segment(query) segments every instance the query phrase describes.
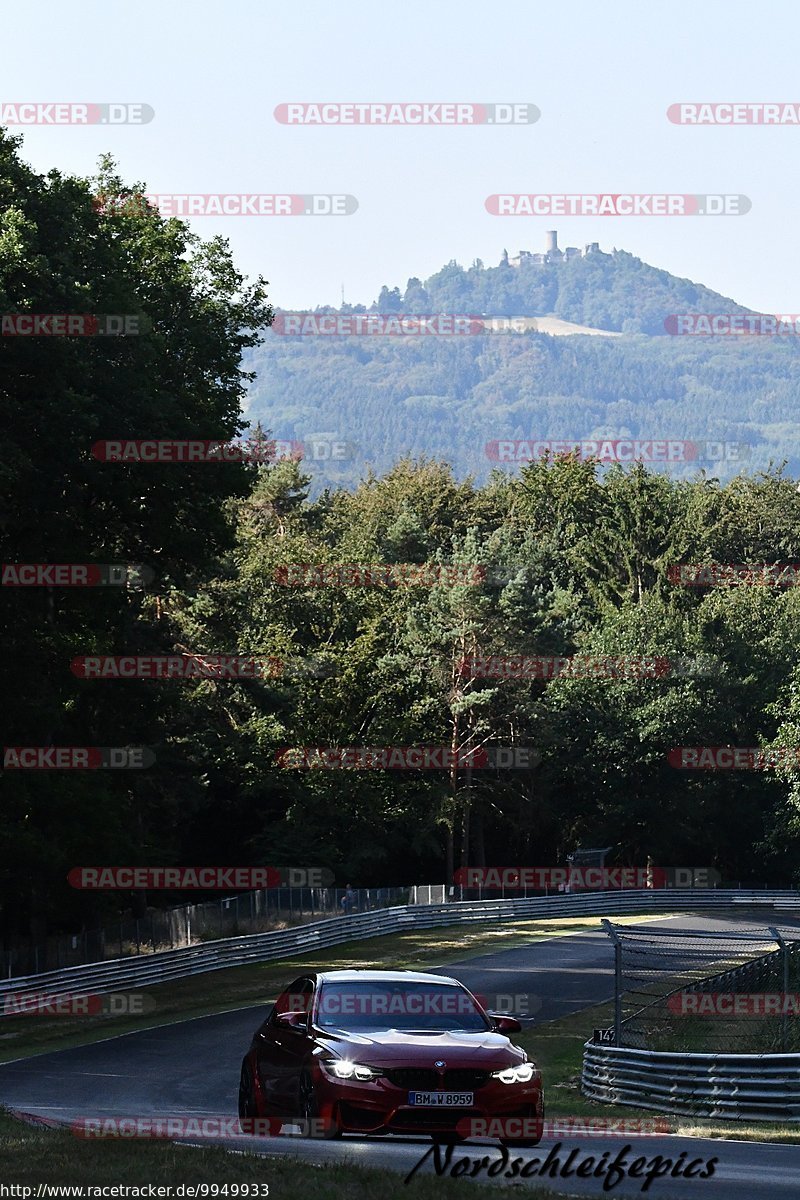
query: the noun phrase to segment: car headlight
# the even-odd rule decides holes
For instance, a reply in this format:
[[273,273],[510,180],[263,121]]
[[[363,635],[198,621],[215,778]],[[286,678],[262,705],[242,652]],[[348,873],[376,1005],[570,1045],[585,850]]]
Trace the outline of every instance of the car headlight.
[[506,1084],[523,1083],[527,1083],[533,1078],[536,1073],[536,1069],[534,1065],[530,1063],[523,1063],[516,1066],[512,1066],[499,1071],[492,1072],[492,1078],[500,1081]]
[[322,1064],[327,1070],[340,1079],[355,1079],[359,1081],[367,1081],[381,1076],[383,1072],[364,1064],[355,1063],[345,1059],[323,1060]]

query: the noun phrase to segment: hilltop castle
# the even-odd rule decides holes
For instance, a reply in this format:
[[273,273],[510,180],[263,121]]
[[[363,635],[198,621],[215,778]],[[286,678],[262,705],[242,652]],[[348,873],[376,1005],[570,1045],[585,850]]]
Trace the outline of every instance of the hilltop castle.
[[533,253],[526,250],[520,250],[518,254],[510,259],[505,251],[501,263],[517,268],[533,264],[540,265],[555,263],[600,252],[599,242],[586,244],[583,250],[576,247],[568,247],[563,251],[558,247],[556,230],[546,232],[546,248],[544,253]]

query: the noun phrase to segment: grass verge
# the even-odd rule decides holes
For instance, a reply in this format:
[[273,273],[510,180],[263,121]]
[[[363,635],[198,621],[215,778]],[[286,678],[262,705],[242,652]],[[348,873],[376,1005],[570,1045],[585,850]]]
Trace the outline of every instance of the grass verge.
[[583,1045],[595,1027],[606,1027],[613,1024],[613,1003],[588,1008],[514,1036],[514,1042],[524,1047],[542,1069],[548,1117],[569,1116],[592,1118],[612,1118],[626,1120],[664,1118],[671,1122],[673,1132],[686,1136],[786,1143],[800,1143],[800,1127],[782,1124],[708,1121],[682,1116],[675,1116],[627,1106],[602,1104],[585,1098],[579,1090]]
[[[412,1200],[463,1200],[463,1182],[460,1178],[435,1177],[429,1161],[405,1188],[396,1172],[333,1164],[317,1167],[285,1158],[267,1158],[215,1148],[198,1149],[166,1143],[108,1140],[82,1143],[69,1132],[28,1125],[0,1112],[0,1176],[4,1184],[33,1187],[40,1184],[71,1185],[197,1185],[268,1184],[270,1198],[285,1200],[379,1200],[398,1193]],[[496,1187],[475,1181],[469,1192],[471,1200],[497,1199]],[[524,1181],[539,1200],[565,1200],[548,1189],[538,1189],[531,1180]]]

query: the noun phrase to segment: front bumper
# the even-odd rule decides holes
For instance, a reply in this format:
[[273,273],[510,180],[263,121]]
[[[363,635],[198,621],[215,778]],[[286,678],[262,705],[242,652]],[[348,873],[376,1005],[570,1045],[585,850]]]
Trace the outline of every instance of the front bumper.
[[468,1108],[452,1108],[417,1106],[408,1104],[409,1087],[398,1087],[383,1077],[372,1081],[334,1080],[319,1068],[316,1081],[318,1101],[321,1113],[338,1123],[343,1131],[362,1134],[397,1133],[415,1134],[456,1133],[463,1137],[525,1137],[534,1140],[541,1138],[543,1121],[541,1076],[535,1076],[529,1083],[508,1085],[494,1079],[472,1090],[474,1104]]

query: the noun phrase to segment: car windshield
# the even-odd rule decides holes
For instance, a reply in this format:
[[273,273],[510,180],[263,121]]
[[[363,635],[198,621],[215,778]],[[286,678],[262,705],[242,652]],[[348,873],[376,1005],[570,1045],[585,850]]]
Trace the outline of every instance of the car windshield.
[[320,1026],[343,1029],[449,1031],[480,1032],[491,1028],[467,991],[457,986],[399,981],[392,983],[325,983],[320,990],[315,1022]]

